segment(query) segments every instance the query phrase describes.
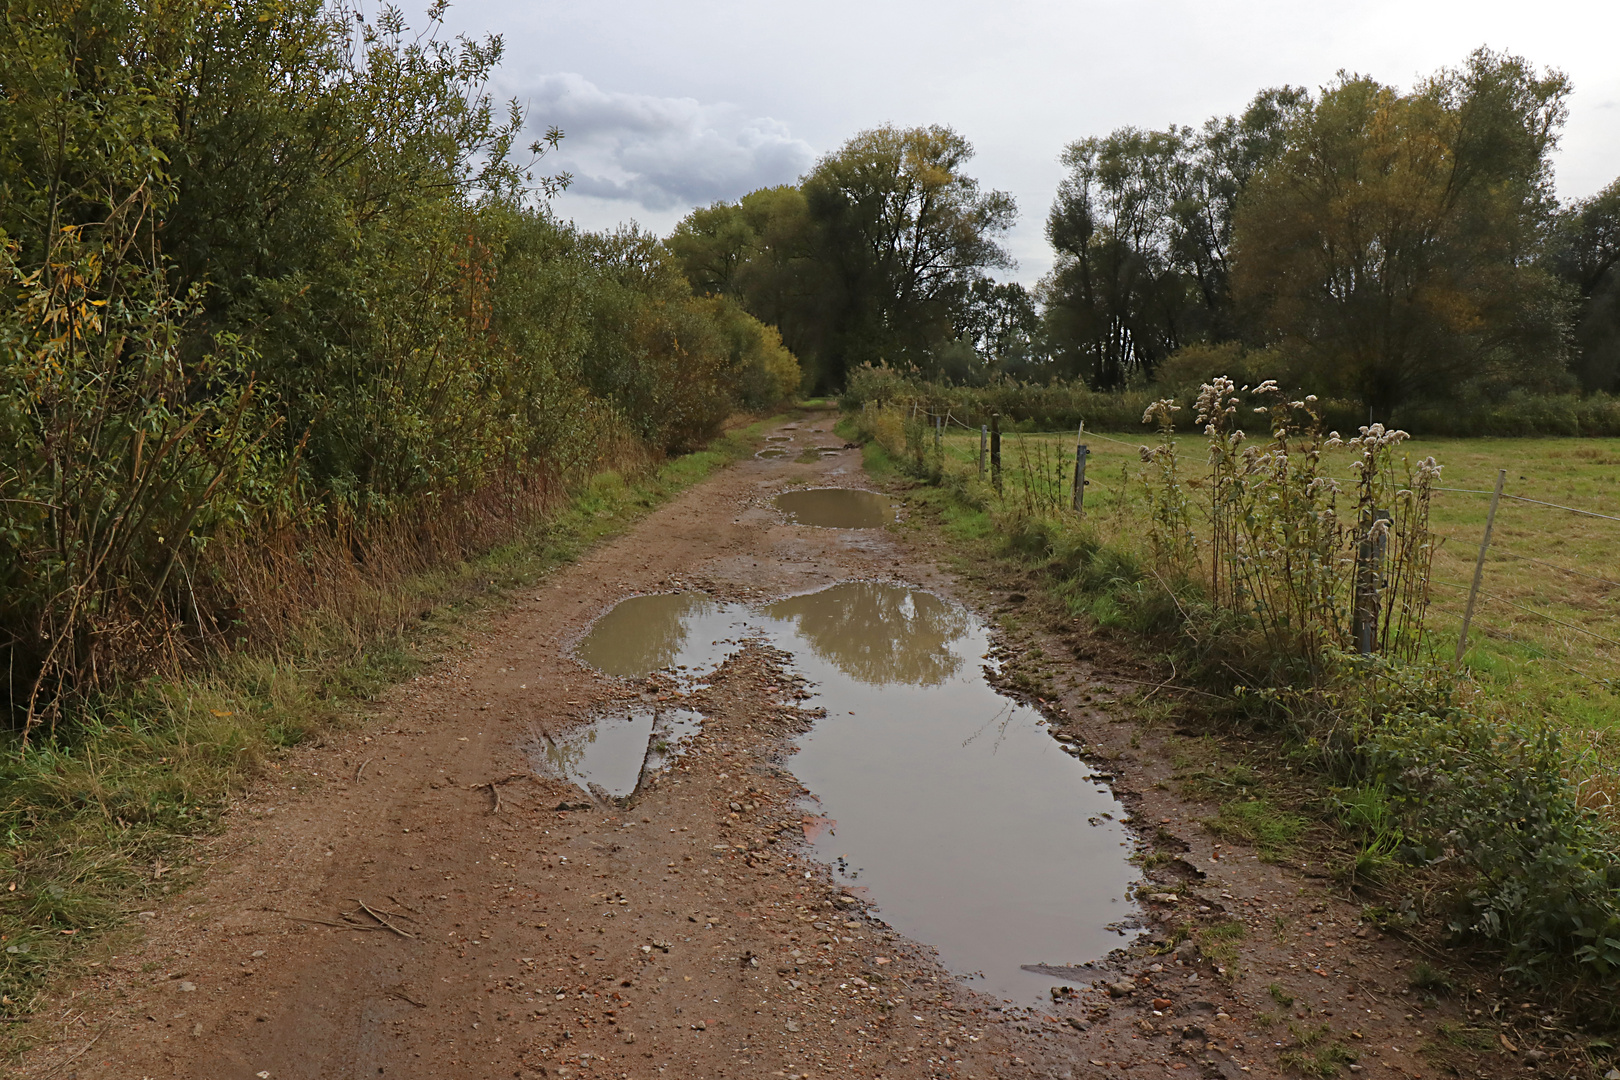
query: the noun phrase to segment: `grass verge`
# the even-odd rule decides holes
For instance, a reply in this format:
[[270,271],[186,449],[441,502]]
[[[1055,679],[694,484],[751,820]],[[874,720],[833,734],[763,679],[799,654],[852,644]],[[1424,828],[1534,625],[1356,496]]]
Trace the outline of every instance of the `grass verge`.
[[[208,668],[171,681],[155,679],[82,704],[55,737],[20,753],[15,740],[0,755],[0,825],[7,841],[0,853],[0,1019],[25,1020],[46,986],[94,965],[135,913],[185,886],[209,862],[208,839],[221,830],[230,793],[249,780],[280,772],[285,752],[322,731],[358,721],[370,699],[449,648],[468,619],[543,577],[733,460],[749,455],[775,418],[733,430],[705,448],[635,477],[604,471],[581,486],[563,508],[483,555],[400,580],[356,609],[384,606],[401,614],[386,630],[363,629],[337,611],[313,611],[285,646],[273,652],[219,655]],[[26,1027],[10,1022],[3,1049],[14,1054],[29,1042]]]
[[[1456,948],[1459,962],[1493,969],[1520,993],[1532,990],[1607,1031],[1620,1026],[1620,1002],[1611,991],[1620,972],[1620,843],[1609,804],[1590,800],[1585,779],[1609,764],[1569,738],[1571,726],[1552,705],[1540,715],[1492,692],[1490,679],[1461,677],[1446,664],[1335,660],[1337,676],[1306,687],[1287,681],[1288,666],[1269,655],[1240,614],[1210,605],[1196,582],[1163,569],[1144,540],[1144,510],[1131,491],[1137,469],[1121,460],[1113,500],[1087,492],[1088,519],[1033,512],[1019,500],[1017,468],[1062,459],[1003,449],[1006,496],[999,495],[977,474],[978,437],[938,445],[907,430],[887,433],[854,415],[843,422],[845,438],[864,438],[869,472],[902,486],[920,521],[960,551],[969,576],[1019,593],[999,621],[1014,638],[1027,629],[1051,630],[1084,650],[1108,646],[1094,629],[1126,631],[1136,653],[1156,654],[1173,683],[1197,691],[1180,713],[1191,725],[1220,734],[1221,757],[1187,779],[1189,793],[1221,803],[1208,828],[1254,846],[1266,857],[1324,864],[1392,929]],[[1008,671],[1013,685],[1044,695],[1054,690],[1050,659],[1025,657]]]

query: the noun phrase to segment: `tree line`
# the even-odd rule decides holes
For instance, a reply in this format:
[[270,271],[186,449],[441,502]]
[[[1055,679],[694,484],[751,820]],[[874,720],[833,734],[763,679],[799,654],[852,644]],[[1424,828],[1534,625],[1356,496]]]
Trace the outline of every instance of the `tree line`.
[[324,0],[186,0],[158,5],[106,0],[15,0],[0,17],[0,306],[0,652],[10,704],[32,717],[67,686],[93,686],[175,655],[200,638],[234,639],[253,616],[214,556],[291,535],[303,555],[322,535],[363,561],[388,522],[417,521],[394,538],[443,533],[459,517],[530,504],[599,467],[690,449],[712,436],[736,409],[764,409],[798,392],[799,366],[776,332],[726,297],[695,295],[664,244],[633,226],[598,235],[558,222],[546,203],[569,179],[541,168],[561,134],[521,147],[522,110],[492,101],[485,82],[502,57],[501,39],[444,39],[439,5],[417,32],[392,8],[378,15]]
[[966,171],[973,149],[950,128],[875,128],[822,159],[797,183],[695,210],[668,240],[696,289],[730,297],[780,329],[821,390],[838,389],[855,366],[880,362],[953,381],[1078,379],[1101,391],[1154,382],[1182,385],[1225,370],[1354,401],[1382,417],[1412,405],[1487,400],[1519,392],[1620,391],[1620,180],[1592,198],[1561,204],[1553,191],[1550,157],[1565,119],[1569,80],[1516,57],[1482,50],[1404,92],[1361,75],[1343,74],[1318,93],[1288,86],[1262,90],[1240,114],[1154,131],[1127,128],[1070,143],[1062,155],[1066,175],[1045,221],[1055,265],[1032,291],[994,278],[1012,262],[1001,241],[1017,212],[1009,195],[983,189]]

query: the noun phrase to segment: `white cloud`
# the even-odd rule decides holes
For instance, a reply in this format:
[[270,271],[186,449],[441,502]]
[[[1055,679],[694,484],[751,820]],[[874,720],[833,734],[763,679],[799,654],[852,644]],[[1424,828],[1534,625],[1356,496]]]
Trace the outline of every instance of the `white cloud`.
[[556,207],[566,215],[569,201],[619,203],[620,215],[640,209],[655,220],[721,199],[735,199],[756,188],[792,182],[808,168],[815,154],[808,143],[793,136],[786,124],[769,117],[752,116],[737,106],[724,103],[707,104],[689,97],[662,97],[604,90],[578,74],[552,74],[507,92],[527,104],[530,126],[539,132],[554,124],[565,132],[559,151],[545,159],[546,172],[569,171],[575,179]]

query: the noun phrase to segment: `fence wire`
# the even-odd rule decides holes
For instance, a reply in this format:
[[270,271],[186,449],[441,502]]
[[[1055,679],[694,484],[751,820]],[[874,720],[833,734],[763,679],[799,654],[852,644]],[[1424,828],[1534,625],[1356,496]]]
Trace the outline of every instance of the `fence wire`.
[[[1476,594],[1479,599],[1519,611],[1552,625],[1572,631],[1605,645],[1620,649],[1620,639],[1603,634],[1530,605],[1482,589]],[[1002,439],[1051,438],[1074,438],[1078,441],[1098,440],[1138,449],[1144,444],[1140,441],[1123,439],[1100,432],[1065,429],[1041,431],[1002,431]],[[1619,590],[1620,582],[1597,574],[1537,558],[1502,550],[1499,542],[1489,556],[1534,564],[1556,572],[1589,580]],[[1620,516],[1515,494],[1503,490],[1501,499],[1601,520],[1620,522]],[[1548,643],[1538,644],[1495,627],[1475,623],[1472,628],[1489,637],[1546,652]],[[1546,658],[1595,685],[1613,689],[1616,680],[1601,678],[1548,654]],[[959,428],[970,434],[981,434],[983,429],[968,425],[948,411],[943,416],[944,426]],[[1491,496],[1497,493],[1491,490],[1445,487],[1435,487],[1434,492],[1441,493]],[[1467,593],[1472,589],[1471,585],[1430,577],[1433,584]],[[1462,614],[1436,604],[1433,608],[1462,620]],[[1340,483],[1353,483],[1345,478]]]

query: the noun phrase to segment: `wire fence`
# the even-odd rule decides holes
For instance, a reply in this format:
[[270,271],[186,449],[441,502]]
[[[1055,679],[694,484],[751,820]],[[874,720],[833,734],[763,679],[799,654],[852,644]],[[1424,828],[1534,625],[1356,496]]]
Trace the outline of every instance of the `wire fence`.
[[[1438,645],[1449,636],[1461,662],[1479,661],[1478,646],[1487,638],[1520,663],[1550,662],[1589,683],[1620,693],[1620,529],[1608,536],[1608,523],[1620,524],[1620,515],[1607,507],[1574,505],[1513,491],[1501,469],[1502,488],[1434,487],[1440,508],[1435,526],[1441,545],[1430,582],[1432,611],[1441,618],[1431,628]],[[1073,440],[1078,443],[1106,442],[1137,451],[1145,442],[1082,429],[1059,431],[1007,431],[1000,436],[1016,446],[1023,441]],[[1105,499],[1123,514],[1133,476],[1115,461],[1113,478],[1103,479]],[[968,425],[948,413],[937,418],[939,433],[955,429],[985,438],[988,429]],[[1582,532],[1579,549],[1560,561],[1554,551],[1573,533],[1594,527],[1603,530],[1601,538]],[[1473,519],[1489,505],[1486,529]]]

